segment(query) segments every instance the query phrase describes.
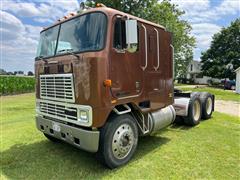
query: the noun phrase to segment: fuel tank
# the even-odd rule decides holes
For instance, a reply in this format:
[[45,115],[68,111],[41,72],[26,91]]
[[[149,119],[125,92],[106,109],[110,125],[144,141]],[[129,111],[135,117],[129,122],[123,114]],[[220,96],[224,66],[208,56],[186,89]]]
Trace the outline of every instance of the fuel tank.
[[162,129],[168,126],[174,122],[176,115],[176,113],[174,107],[171,105],[166,107],[151,113],[150,114],[150,118],[149,118],[151,130],[150,129],[150,133],[154,133],[161,129]]

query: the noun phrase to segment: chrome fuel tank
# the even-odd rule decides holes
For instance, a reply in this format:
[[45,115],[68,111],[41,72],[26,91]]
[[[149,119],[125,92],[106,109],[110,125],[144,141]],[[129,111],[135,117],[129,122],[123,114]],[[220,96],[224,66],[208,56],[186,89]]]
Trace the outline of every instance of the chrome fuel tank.
[[175,121],[176,113],[174,107],[171,105],[164,108],[154,112],[150,113],[150,117],[151,131],[149,132],[153,133],[168,126]]

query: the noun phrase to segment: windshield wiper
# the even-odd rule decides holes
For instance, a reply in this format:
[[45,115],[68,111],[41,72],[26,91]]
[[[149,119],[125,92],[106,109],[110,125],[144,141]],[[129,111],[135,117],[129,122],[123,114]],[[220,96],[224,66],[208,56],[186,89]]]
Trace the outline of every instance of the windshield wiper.
[[43,58],[45,57],[43,56],[39,56],[34,59],[36,60],[43,60],[46,64],[47,62],[47,60]]
[[43,58],[43,56],[38,56],[34,59],[38,60],[42,60]]
[[79,58],[79,55],[75,54],[73,51],[73,49],[63,49],[56,52],[59,53],[63,53],[72,55],[78,58]]

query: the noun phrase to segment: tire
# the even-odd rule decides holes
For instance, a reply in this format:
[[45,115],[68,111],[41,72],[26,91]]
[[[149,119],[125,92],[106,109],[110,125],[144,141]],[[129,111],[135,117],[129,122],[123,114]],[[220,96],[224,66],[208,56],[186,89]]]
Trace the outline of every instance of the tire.
[[60,140],[54,137],[47,134],[43,133],[45,137],[49,140],[53,142],[59,142]]
[[201,93],[202,92],[192,92],[191,95],[191,97],[196,96],[200,97]]
[[111,169],[121,166],[125,164],[130,161],[136,150],[138,142],[138,129],[133,117],[128,114],[124,114],[118,116],[114,115],[109,118],[107,122],[104,126],[100,131],[100,135],[99,150],[97,154],[97,156],[100,161]]
[[200,94],[201,101],[202,105],[202,119],[207,120],[205,119],[210,119],[214,108],[214,102],[213,95],[209,94],[211,93],[204,92]]
[[202,111],[201,109],[202,109],[201,103],[200,99],[198,95],[194,95],[192,96],[191,97],[189,103],[188,112],[188,116],[183,118],[185,119],[184,120],[185,124],[189,125],[190,126],[194,126],[200,123]]
[[176,117],[174,121],[175,124],[179,125],[183,125],[184,124],[184,120],[182,116],[176,116]]
[[235,90],[236,88],[233,84],[230,88],[231,90]]

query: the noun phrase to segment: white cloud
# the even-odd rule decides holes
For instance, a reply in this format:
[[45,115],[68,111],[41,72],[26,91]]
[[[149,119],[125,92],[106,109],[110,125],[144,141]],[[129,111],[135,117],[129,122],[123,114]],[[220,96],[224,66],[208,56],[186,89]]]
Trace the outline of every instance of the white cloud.
[[203,49],[204,49],[208,48],[212,39],[213,34],[214,34],[220,31],[221,29],[221,27],[215,24],[207,23],[201,23],[197,24],[193,24],[192,26],[193,28],[192,32],[195,37],[196,37],[197,43],[197,47]]
[[20,19],[24,17],[30,18],[34,21],[39,23],[51,23],[62,17],[68,13],[74,11],[78,10],[78,4],[77,0],[38,1],[38,3],[30,2],[24,2],[20,0],[16,1],[12,0],[5,0],[1,2],[1,8],[0,12],[1,18],[1,23],[0,32],[2,35],[0,48],[2,53],[2,58],[0,64],[4,67],[0,67],[9,71],[20,70],[28,71],[29,70],[33,70],[34,58],[35,57],[39,34],[42,29],[41,27],[27,24],[23,24]]
[[36,22],[43,23],[52,23],[55,22],[51,19],[47,18],[34,18],[32,19]]
[[67,0],[69,1],[63,0],[57,0],[57,2],[55,1],[51,1],[50,3],[52,7],[59,8],[63,10],[71,11],[76,10],[79,8],[79,4],[77,0]]
[[223,15],[230,14],[239,14],[240,16],[240,1],[238,0],[224,0],[220,5],[220,6],[216,8],[216,12],[218,12]]
[[199,56],[201,55],[201,51],[205,51],[210,45],[212,40],[212,37],[213,35],[221,30],[221,27],[215,24],[211,23],[199,23],[197,24],[193,24],[192,27],[193,28],[192,33],[195,36],[196,40],[197,48],[195,48],[194,54],[197,59],[195,60],[199,60]]
[[10,71],[19,70],[33,70],[33,65],[35,53],[36,51],[38,35],[40,30],[40,27],[28,25],[24,25],[17,17],[7,12],[1,11],[0,10],[1,20],[1,26],[0,31],[2,36],[1,41],[1,47],[2,56],[1,63],[3,67],[7,70],[12,70]]
[[24,31],[24,27],[20,20],[14,16],[6,12],[2,11],[0,11],[0,20],[1,26],[0,30],[3,39],[0,40],[12,40],[17,38],[20,33],[21,35]]
[[210,4],[210,0],[172,0],[171,2],[178,5],[181,9],[183,9],[186,13],[183,17],[183,18],[188,20],[188,21],[193,23],[206,22],[210,22],[214,20],[217,20],[225,16],[225,15],[229,15],[240,14],[240,1],[238,0],[223,0],[220,4],[219,6],[211,7]]
[[209,33],[215,33],[219,31],[221,27],[215,24],[207,23],[201,23],[197,24],[193,24],[192,26],[193,28],[193,32],[194,34]]
[[205,51],[209,46],[212,40],[213,35],[221,30],[221,26],[217,25],[216,21],[222,18],[223,20],[226,16],[235,15],[240,15],[240,1],[238,0],[222,0],[222,2],[217,6],[212,7],[210,1],[211,0],[172,0],[171,2],[178,5],[179,7],[185,11],[185,15],[182,18],[190,22],[193,28],[192,34],[196,37],[196,44],[197,48],[195,48],[194,55],[195,58],[199,59],[199,57],[201,53],[201,51]]
[[35,16],[39,15],[40,12],[36,7],[34,3],[30,3],[20,2],[18,3],[14,1],[10,0],[6,1],[3,1],[2,4],[2,10],[7,10],[15,13],[16,14],[20,15],[18,16],[23,16],[28,17]]
[[26,36],[31,38],[35,40],[38,40],[39,39],[39,35],[40,33],[43,29],[43,28],[39,26],[25,25],[25,29],[26,35],[25,33]]
[[179,5],[180,8],[185,10],[186,11],[201,11],[209,9],[210,5],[210,4],[209,0],[194,0],[196,1],[192,0],[172,0],[171,2],[175,4]]
[[16,1],[12,0],[7,0],[9,1],[3,1],[2,4],[2,10],[8,11],[20,17],[39,17],[35,19],[39,20],[38,18],[47,18],[51,20],[51,21],[56,20],[63,16],[65,15],[62,13],[67,13],[78,10],[78,1],[76,0],[70,0],[44,1],[40,1],[40,4],[33,3],[29,2]]

